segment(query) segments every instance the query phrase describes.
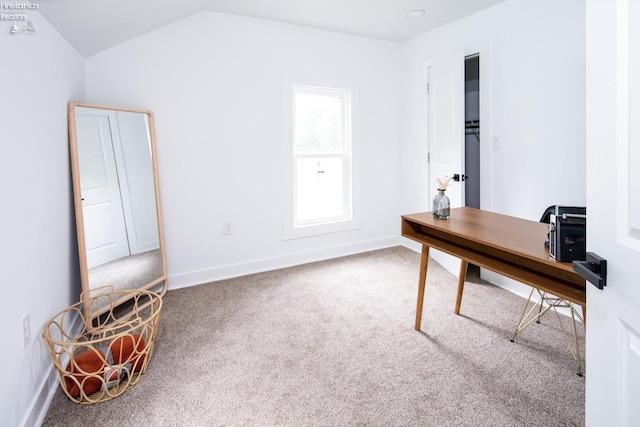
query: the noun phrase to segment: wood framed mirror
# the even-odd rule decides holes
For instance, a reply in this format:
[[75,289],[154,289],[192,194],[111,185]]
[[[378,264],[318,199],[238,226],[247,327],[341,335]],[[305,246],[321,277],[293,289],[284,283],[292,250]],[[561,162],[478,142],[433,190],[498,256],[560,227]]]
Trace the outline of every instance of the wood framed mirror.
[[[83,303],[97,293],[109,291],[111,286],[114,291],[137,289],[152,290],[164,295],[167,288],[166,264],[156,154],[154,118],[152,111],[75,102],[69,102],[68,107],[68,119],[71,165],[82,293],[80,299]],[[85,319],[95,318],[109,308],[84,303]],[[124,303],[128,297],[124,296],[117,304]]]

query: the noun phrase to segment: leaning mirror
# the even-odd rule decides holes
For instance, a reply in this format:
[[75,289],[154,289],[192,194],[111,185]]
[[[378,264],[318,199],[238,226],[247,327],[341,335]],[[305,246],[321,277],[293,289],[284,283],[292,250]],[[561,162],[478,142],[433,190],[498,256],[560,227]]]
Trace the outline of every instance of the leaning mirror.
[[[157,291],[163,296],[167,287],[162,220],[158,183],[154,122],[153,115],[150,111],[72,102],[68,106],[69,140],[82,293],[80,298],[83,302],[93,294],[111,286],[114,290],[145,289]],[[94,317],[102,313],[101,307],[92,307],[88,317]]]

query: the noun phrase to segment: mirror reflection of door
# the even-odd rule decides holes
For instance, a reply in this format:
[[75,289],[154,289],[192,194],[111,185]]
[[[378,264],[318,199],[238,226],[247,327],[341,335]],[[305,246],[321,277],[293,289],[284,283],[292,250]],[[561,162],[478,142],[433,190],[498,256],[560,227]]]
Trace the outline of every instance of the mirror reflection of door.
[[[155,187],[148,115],[135,112],[76,107],[76,126],[85,239],[87,259],[87,268],[91,269],[134,255],[159,249],[159,239],[155,195]],[[100,279],[109,281],[113,279]]]
[[103,116],[77,116],[78,149],[85,235],[88,269],[98,266],[130,254],[125,224],[110,126],[109,117]]
[[120,184],[124,214],[130,251],[132,255],[152,250],[159,249],[159,241],[155,193],[155,186],[150,141],[148,116],[144,114],[122,111],[117,111],[116,113],[120,144],[114,144],[117,159],[121,159],[123,173],[119,173]]

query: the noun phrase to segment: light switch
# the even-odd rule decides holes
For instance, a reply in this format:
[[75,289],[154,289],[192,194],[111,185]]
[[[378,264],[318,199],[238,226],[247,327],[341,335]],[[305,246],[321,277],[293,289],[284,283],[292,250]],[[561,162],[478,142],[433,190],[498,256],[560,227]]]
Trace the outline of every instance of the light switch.
[[493,136],[492,141],[492,149],[495,150],[502,150],[502,144],[501,137],[499,136]]

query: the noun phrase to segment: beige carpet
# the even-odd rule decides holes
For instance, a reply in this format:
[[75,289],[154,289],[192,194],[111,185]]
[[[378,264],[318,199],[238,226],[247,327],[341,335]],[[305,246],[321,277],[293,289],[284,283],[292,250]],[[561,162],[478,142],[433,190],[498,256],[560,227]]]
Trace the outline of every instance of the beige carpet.
[[545,316],[541,324],[533,324],[513,342],[509,341],[525,301],[508,292],[477,280],[466,284],[460,317],[453,314],[457,278],[432,261],[429,266],[422,331],[413,330],[420,254],[398,247],[167,292],[153,358],[141,382],[117,399],[94,405],[75,405],[58,389],[43,424],[47,426],[87,426],[92,425],[143,426],[349,426],[584,426],[584,377],[576,376],[575,365],[554,315]]

